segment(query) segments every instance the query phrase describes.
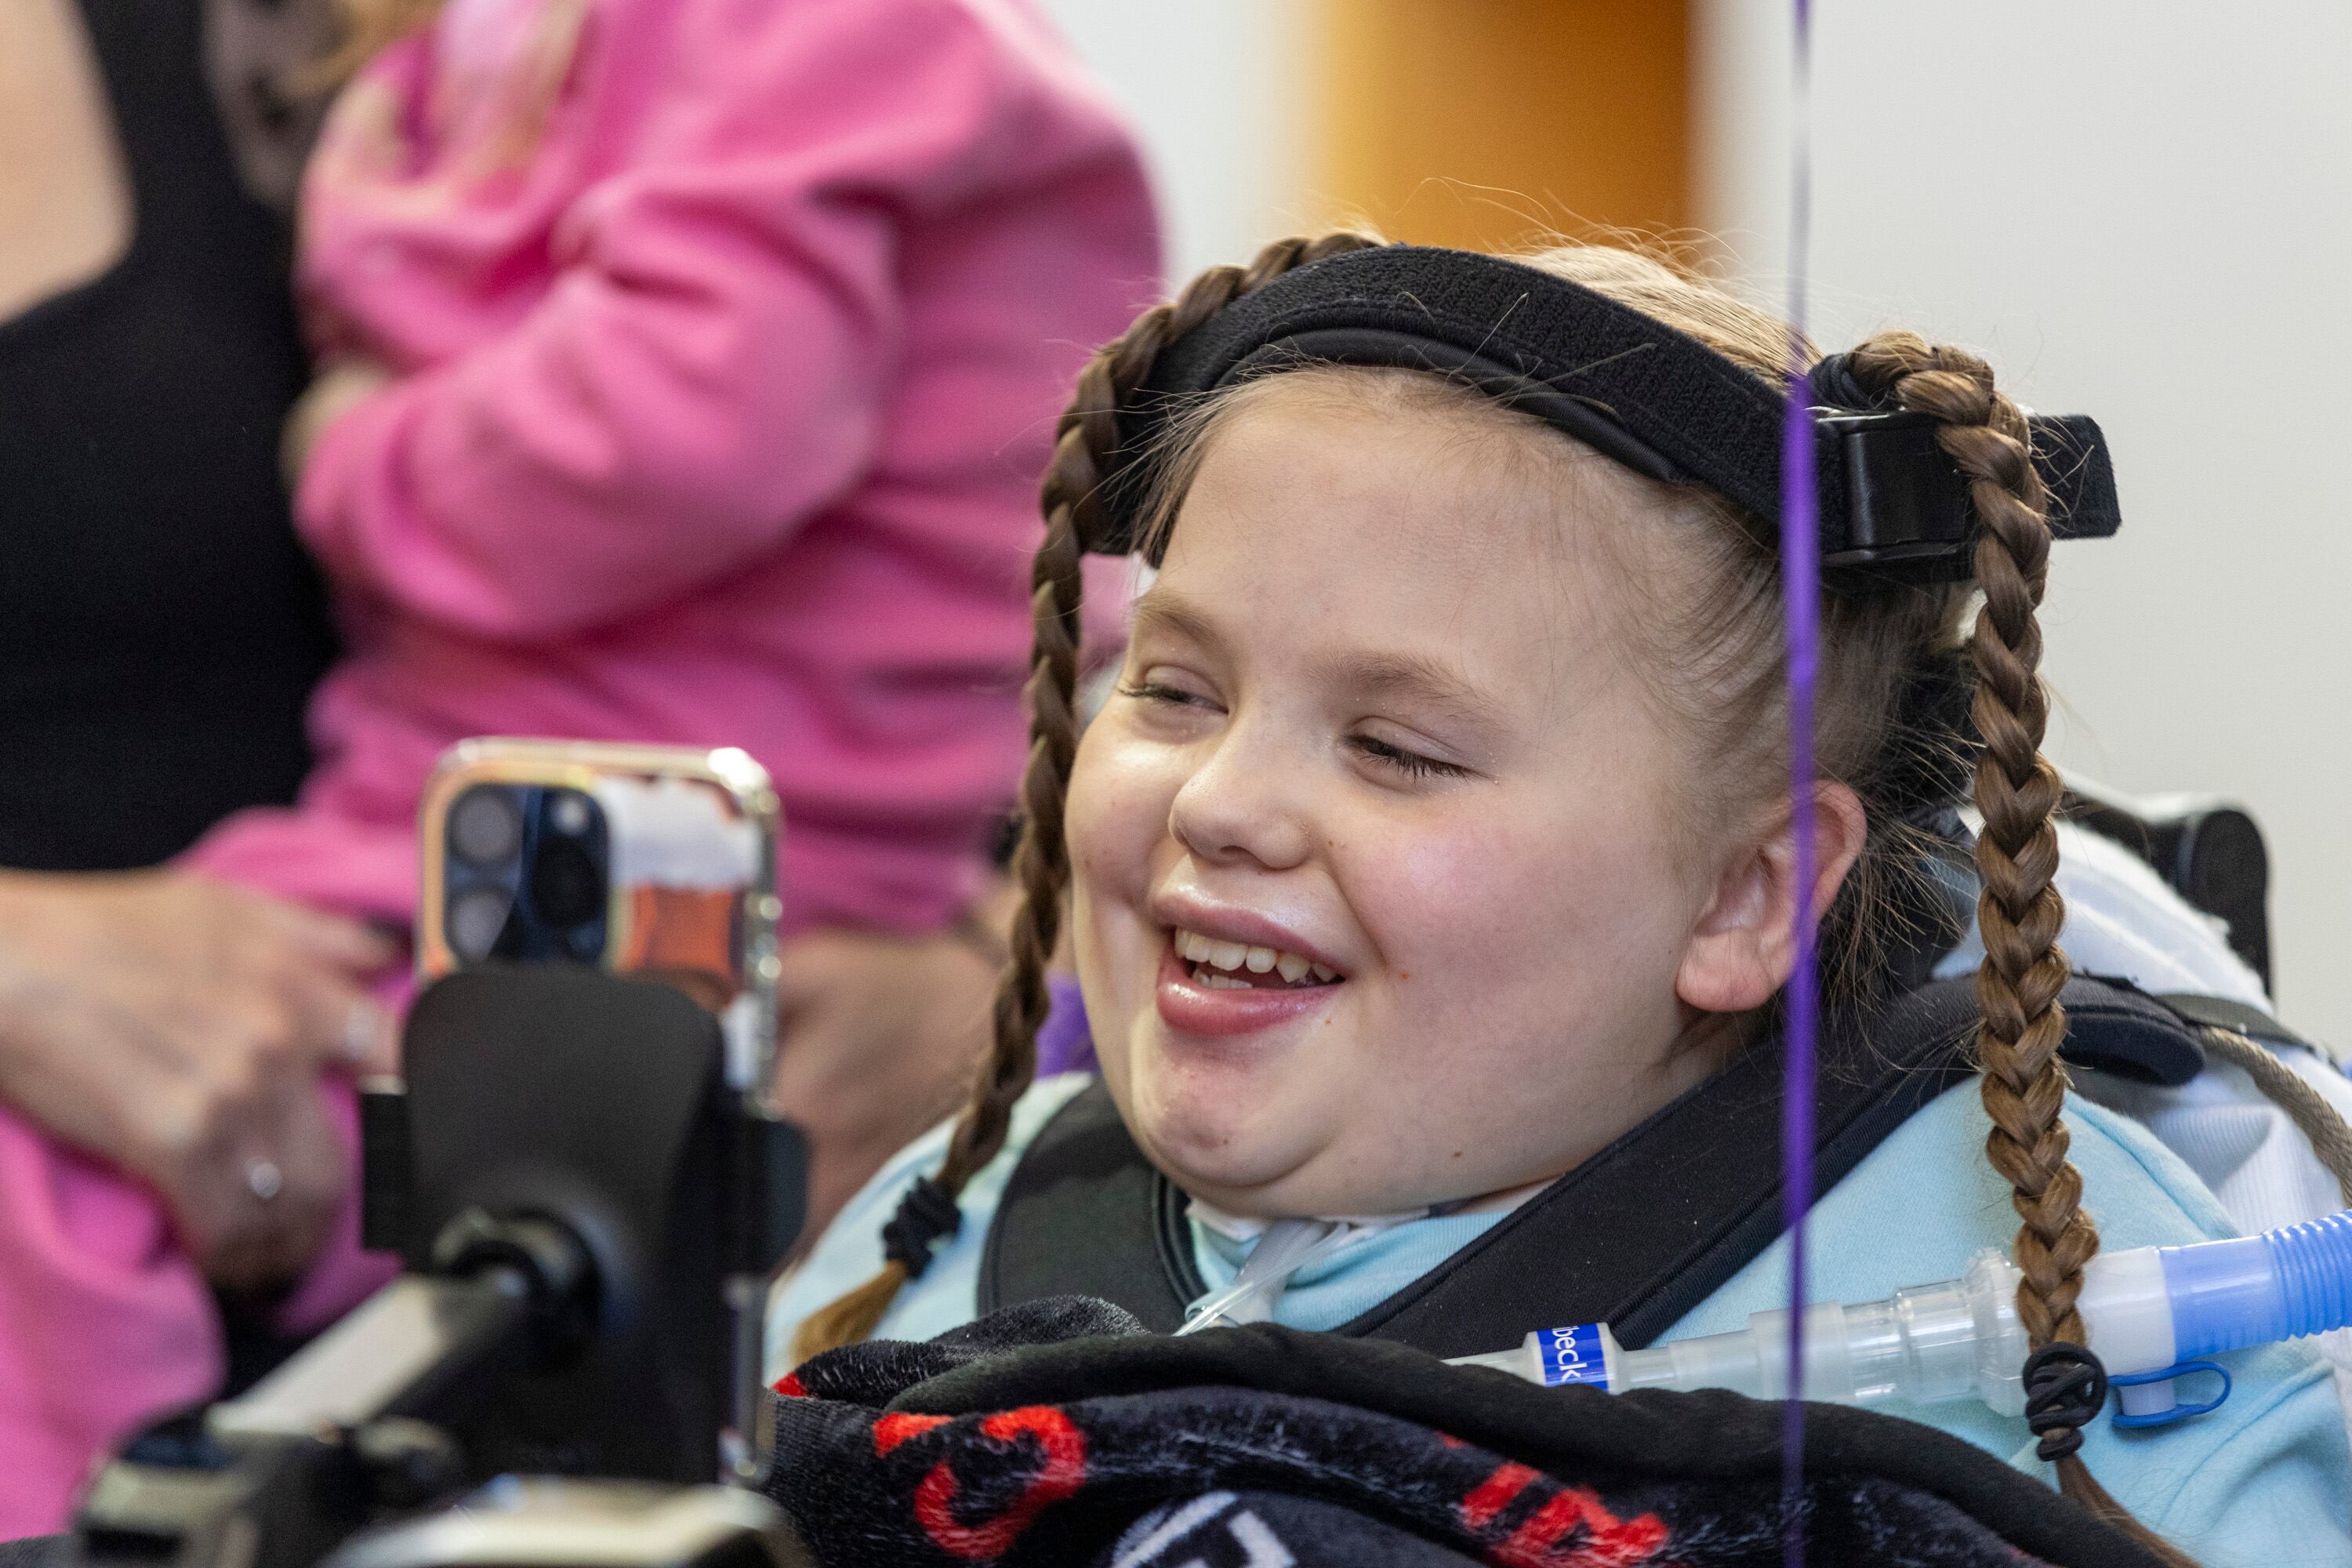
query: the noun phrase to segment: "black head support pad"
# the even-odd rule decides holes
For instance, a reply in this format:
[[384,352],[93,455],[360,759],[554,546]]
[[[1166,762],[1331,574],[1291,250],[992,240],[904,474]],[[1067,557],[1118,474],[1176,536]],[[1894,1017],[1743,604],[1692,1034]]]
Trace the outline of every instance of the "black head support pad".
[[[1345,253],[1292,270],[1229,306],[1160,353],[1146,383],[1118,410],[1121,461],[1102,491],[1103,536],[1086,542],[1093,552],[1124,554],[1136,546],[1140,463],[1170,417],[1211,389],[1282,370],[1328,363],[1414,369],[1448,376],[1537,416],[1636,471],[1665,482],[1706,487],[1771,527],[1779,524],[1784,405],[1780,390],[1685,334],[1587,288],[1514,261],[1450,249],[1393,246]],[[1872,405],[1837,355],[1813,373],[1822,566],[1843,588],[1967,577],[1977,530],[1964,478],[1937,445],[1930,417]],[[2052,530],[2059,539],[2113,535],[2120,522],[2111,462],[2097,426],[2086,416],[2031,417],[2035,462],[2050,491]]]

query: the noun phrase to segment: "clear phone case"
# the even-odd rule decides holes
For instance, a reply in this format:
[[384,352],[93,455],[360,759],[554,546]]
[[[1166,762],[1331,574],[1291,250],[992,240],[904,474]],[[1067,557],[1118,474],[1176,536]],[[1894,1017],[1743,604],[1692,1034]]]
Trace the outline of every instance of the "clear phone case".
[[780,807],[767,771],[742,751],[484,737],[458,743],[436,766],[421,806],[422,886],[416,951],[419,977],[428,980],[482,963],[580,963],[674,984],[720,1016],[727,1035],[730,1084],[740,1090],[765,1089],[775,1047]]

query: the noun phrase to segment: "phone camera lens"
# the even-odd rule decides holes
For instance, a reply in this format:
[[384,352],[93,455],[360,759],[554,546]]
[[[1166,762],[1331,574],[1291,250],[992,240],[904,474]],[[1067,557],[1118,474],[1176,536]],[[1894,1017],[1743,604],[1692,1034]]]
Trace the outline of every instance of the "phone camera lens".
[[482,785],[464,791],[450,811],[448,834],[451,849],[460,860],[470,866],[486,868],[500,867],[511,861],[520,849],[523,826],[520,808],[509,791],[502,786]]
[[491,955],[507,922],[511,906],[510,897],[503,889],[493,886],[475,886],[457,894],[451,901],[446,918],[446,933],[451,948],[462,963],[480,963]]
[[537,914],[550,927],[560,929],[583,925],[596,919],[603,911],[604,898],[604,879],[594,858],[577,838],[556,838],[543,841],[534,858],[530,872],[530,897]]
[[577,837],[586,833],[592,825],[593,814],[588,798],[576,791],[562,790],[551,792],[548,803],[547,820],[555,832],[567,837]]

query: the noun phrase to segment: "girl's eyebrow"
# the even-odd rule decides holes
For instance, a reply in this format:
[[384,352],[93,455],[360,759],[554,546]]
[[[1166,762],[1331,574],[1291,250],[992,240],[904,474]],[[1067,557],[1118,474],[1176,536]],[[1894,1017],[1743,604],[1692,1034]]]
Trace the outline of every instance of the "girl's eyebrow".
[[1418,654],[1391,652],[1346,658],[1337,672],[1349,689],[1381,698],[1409,700],[1433,707],[1455,721],[1476,726],[1499,729],[1507,726],[1505,709],[1441,660]]
[[1171,589],[1155,586],[1135,600],[1130,612],[1133,632],[1148,631],[1160,632],[1209,647],[1221,647],[1223,643],[1214,630],[1209,617]]

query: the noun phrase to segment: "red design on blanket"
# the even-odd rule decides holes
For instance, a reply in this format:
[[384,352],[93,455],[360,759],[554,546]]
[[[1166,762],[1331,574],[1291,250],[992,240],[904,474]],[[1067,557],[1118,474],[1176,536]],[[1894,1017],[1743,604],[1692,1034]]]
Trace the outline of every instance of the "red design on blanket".
[[1525,1465],[1506,1461],[1464,1498],[1459,1510],[1464,1529],[1478,1538],[1532,1487],[1541,1500],[1500,1542],[1486,1542],[1487,1559],[1498,1568],[1633,1568],[1651,1563],[1671,1540],[1670,1529],[1653,1513],[1620,1521],[1590,1489],[1559,1485]]
[[1463,1527],[1474,1533],[1481,1532],[1528,1485],[1540,1479],[1539,1473],[1524,1465],[1507,1461],[1465,1497],[1460,1507]]
[[885,1455],[908,1439],[948,1423],[951,1418],[946,1415],[896,1413],[883,1415],[874,1423],[873,1438],[877,1458]]
[[[1076,1493],[1086,1472],[1086,1441],[1083,1432],[1057,1407],[1040,1405],[1008,1410],[987,1417],[978,1427],[982,1437],[1009,1445],[1024,1436],[1036,1442],[1043,1461],[1021,1494],[1003,1511],[974,1523],[956,1519],[953,1508],[960,1486],[950,1462],[942,1458],[916,1487],[913,1512],[932,1542],[953,1556],[977,1562],[1000,1558],[1045,1509]],[[907,1420],[937,1422],[935,1417],[900,1417]],[[877,1423],[877,1447],[882,1439]]]
[[781,1397],[805,1397],[808,1392],[796,1373],[789,1373],[772,1384],[772,1391]]

